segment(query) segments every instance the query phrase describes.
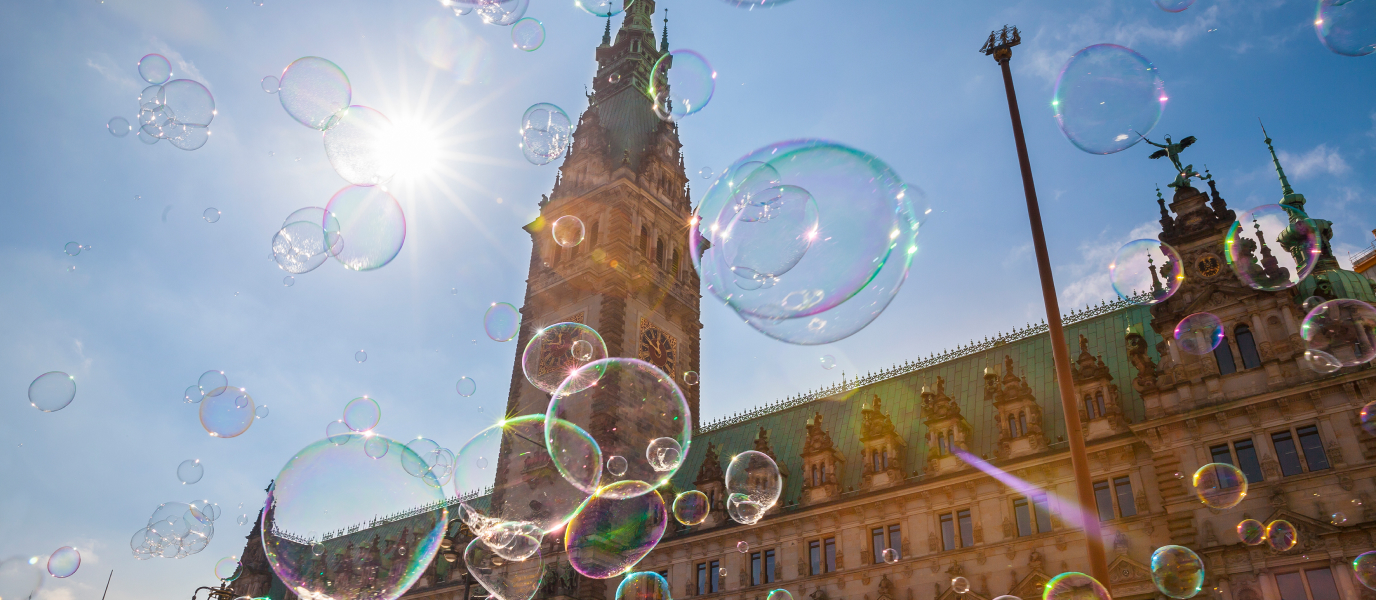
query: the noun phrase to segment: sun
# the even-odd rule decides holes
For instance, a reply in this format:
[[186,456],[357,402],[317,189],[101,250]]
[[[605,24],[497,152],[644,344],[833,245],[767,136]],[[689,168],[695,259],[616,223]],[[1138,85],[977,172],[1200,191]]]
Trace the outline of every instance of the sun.
[[394,127],[384,142],[386,155],[391,163],[397,167],[391,183],[395,185],[414,184],[435,176],[440,167],[443,147],[437,128],[418,119],[401,117],[393,120]]

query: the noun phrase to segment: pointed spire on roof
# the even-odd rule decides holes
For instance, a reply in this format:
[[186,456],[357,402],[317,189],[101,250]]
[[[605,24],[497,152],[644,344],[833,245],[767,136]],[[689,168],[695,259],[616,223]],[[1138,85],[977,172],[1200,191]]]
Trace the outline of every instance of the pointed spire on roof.
[[611,17],[612,16],[608,15],[605,27],[601,45],[603,47],[609,47],[611,44],[610,25]]
[[1259,121],[1265,137],[1265,142],[1272,157],[1285,196],[1293,195],[1294,191],[1288,181],[1279,162],[1271,140],[1265,130],[1264,126],[1259,117]]
[[668,52],[669,48],[667,34],[668,29],[667,24],[667,17],[669,9],[666,7],[663,21],[660,52]]

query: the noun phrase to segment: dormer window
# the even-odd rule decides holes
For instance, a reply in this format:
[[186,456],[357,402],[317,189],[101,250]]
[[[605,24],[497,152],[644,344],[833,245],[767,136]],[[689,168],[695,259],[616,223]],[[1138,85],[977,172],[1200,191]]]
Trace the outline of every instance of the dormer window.
[[636,40],[632,40],[631,45],[631,51],[634,53],[638,53],[640,50],[640,46],[639,41],[637,38]]

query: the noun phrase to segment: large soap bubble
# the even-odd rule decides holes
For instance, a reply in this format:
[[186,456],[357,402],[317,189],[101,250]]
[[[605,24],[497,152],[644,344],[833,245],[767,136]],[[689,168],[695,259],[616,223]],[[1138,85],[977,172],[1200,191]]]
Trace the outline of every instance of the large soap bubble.
[[280,268],[290,273],[299,274],[311,271],[323,264],[331,254],[339,252],[345,243],[342,236],[334,236],[334,248],[326,248],[325,232],[327,227],[332,230],[339,230],[338,220],[332,215],[327,214],[324,208],[308,207],[297,210],[287,217],[281,229],[274,236],[272,241],[273,255]]
[[491,305],[484,315],[484,329],[489,338],[499,342],[506,342],[515,337],[519,331],[520,313],[512,304],[500,302]]
[[521,140],[521,148],[526,159],[533,164],[540,165],[548,164],[560,156],[567,150],[571,137],[571,122],[567,114],[560,107],[547,103],[539,103],[528,108],[522,118],[520,130]]
[[464,563],[469,573],[490,595],[491,600],[530,600],[539,589],[545,573],[544,563],[538,552],[530,559],[513,564],[490,548],[482,538],[474,538],[464,551]]
[[1369,0],[1318,0],[1314,23],[1315,31],[1323,45],[1334,53],[1346,56],[1363,56],[1376,52],[1376,3]]
[[41,586],[45,578],[44,569],[38,565],[42,558],[35,556],[31,557],[15,556],[0,561],[0,597],[5,599],[12,598],[24,599],[33,597]]
[[38,376],[30,385],[28,389],[28,398],[32,406],[43,412],[55,412],[69,405],[74,398],[76,391],[75,379],[66,373],[58,371],[53,371]]
[[205,86],[195,81],[186,79],[177,79],[163,85],[163,105],[170,110],[177,124],[186,125],[208,126],[216,115],[214,98]]
[[1267,524],[1266,529],[1266,539],[1269,546],[1274,550],[1278,552],[1284,552],[1293,548],[1298,541],[1298,532],[1296,526],[1285,520],[1277,519]]
[[[607,357],[606,346],[600,335],[592,328],[580,323],[567,322],[554,324],[539,331],[528,343],[522,356],[522,369],[528,381],[542,391],[552,393],[564,382],[566,394],[577,392],[597,383],[596,370],[580,371],[581,366]],[[570,381],[564,380],[577,373],[580,378]]]
[[1064,66],[1056,84],[1052,105],[1058,123],[1066,138],[1080,149],[1093,154],[1109,154],[1121,151],[1137,143],[1156,126],[1168,99],[1159,72],[1150,61],[1130,48],[1112,44],[1097,44],[1085,48],[1074,54]]
[[[659,438],[668,438],[687,451],[691,437],[692,418],[686,399],[672,377],[647,362],[628,358],[605,358],[584,365],[572,374],[555,390],[547,411],[545,438],[558,470],[573,483],[592,493],[597,489],[586,487],[587,481],[578,475],[585,459],[585,453],[577,451],[579,440],[565,441],[553,426],[559,420],[570,422],[590,434],[603,455],[624,457],[628,463],[624,474],[614,477],[604,474],[600,485],[605,486],[614,481],[625,483],[599,492],[605,497],[627,497],[645,494],[667,482],[678,469],[658,471],[647,457],[647,448]],[[598,383],[585,387],[585,382],[591,379]]]
[[194,484],[200,481],[204,474],[204,466],[200,463],[199,459],[188,459],[181,462],[177,468],[177,478],[185,485]]
[[1184,546],[1168,545],[1159,548],[1152,554],[1150,568],[1153,584],[1166,596],[1181,600],[1193,597],[1202,589],[1205,577],[1204,563],[1196,553]]
[[1195,0],[1155,0],[1155,4],[1164,11],[1174,13],[1182,12],[1194,4]]
[[751,450],[738,454],[732,458],[725,475],[725,489],[728,496],[728,512],[732,519],[745,524],[753,524],[759,521],[777,501],[782,490],[782,477],[774,460],[762,452]]
[[572,567],[584,576],[597,579],[605,579],[625,573],[649,553],[660,540],[667,527],[667,515],[663,501],[658,493],[641,493],[641,482],[627,480],[613,483],[598,490],[568,524],[565,536],[568,558]]
[[529,6],[529,0],[473,0],[476,4],[476,10],[480,18],[486,23],[501,26],[510,26],[520,20],[525,14]]
[[303,57],[291,63],[282,73],[279,83],[279,100],[288,114],[299,122],[309,127],[323,131],[333,126],[336,122],[338,114],[350,105],[351,95],[351,86],[347,75],[331,61],[317,57]]
[[1240,213],[1228,232],[1225,241],[1227,261],[1242,282],[1253,288],[1265,291],[1278,291],[1293,287],[1310,274],[1317,263],[1321,253],[1321,244],[1317,226],[1301,210],[1278,204],[1268,204]]
[[1360,300],[1348,299],[1335,299],[1320,304],[1309,312],[1304,319],[1301,328],[1301,336],[1310,352],[1321,352],[1335,359],[1342,366],[1355,366],[1369,362],[1376,357],[1376,308]]
[[401,206],[391,194],[379,186],[361,186],[351,185],[342,189],[333,196],[325,208],[328,220],[325,227],[325,240],[333,255],[345,268],[358,271],[374,270],[386,265],[398,255],[405,241],[407,226]]
[[343,414],[343,421],[350,430],[358,432],[366,432],[371,430],[380,422],[381,412],[380,404],[367,396],[363,396],[354,399],[346,404]]
[[1360,583],[1369,589],[1376,590],[1376,551],[1368,551],[1357,556],[1351,563],[1354,574]]
[[241,435],[251,426],[254,420],[255,408],[253,400],[245,389],[226,386],[209,391],[200,404],[199,415],[202,426],[212,437],[231,438]]
[[362,186],[370,186],[388,182],[399,168],[395,161],[397,140],[393,123],[382,113],[369,107],[356,105],[348,107],[340,112],[336,124],[324,132],[323,141],[327,157],[338,174],[349,183]]
[[701,110],[711,101],[715,88],[716,73],[702,54],[684,49],[670,52],[661,56],[654,65],[646,94],[655,101],[653,107],[656,115],[663,120],[676,121]]
[[697,525],[703,522],[710,512],[710,503],[708,497],[700,491],[691,490],[678,494],[673,503],[672,509],[675,519],[682,524],[690,526]]
[[1046,583],[1043,589],[1042,600],[1111,600],[1111,596],[1106,588],[1091,576],[1077,572],[1065,572],[1056,576]]
[[1219,346],[1225,336],[1225,332],[1221,320],[1216,316],[1207,312],[1202,312],[1188,315],[1179,322],[1173,332],[1174,338],[1182,351],[1195,355],[1204,355],[1209,353]]
[[[403,461],[421,459],[405,445],[375,434],[371,439],[386,439],[390,449],[379,459],[365,453],[365,434],[349,433],[350,442],[338,445],[322,439],[298,451],[285,465],[270,489],[262,517],[263,547],[272,569],[289,589],[302,598],[370,598],[389,600],[399,597],[419,579],[436,554],[449,520],[443,490],[431,476],[415,477],[403,468]],[[327,577],[326,572],[349,575]],[[321,544],[318,553],[312,550],[313,544]]]
[[624,9],[629,7],[634,4],[635,0],[575,0],[575,6],[594,16],[604,18],[614,16],[621,13]]
[[[707,289],[743,317],[752,326],[777,339],[798,344],[829,343],[851,335],[876,318],[889,303],[905,279],[916,244],[919,223],[927,210],[919,192],[910,188],[879,159],[851,148],[820,140],[800,140],[768,145],[736,161],[709,189],[697,209],[690,233],[691,255]],[[741,248],[729,240],[744,226],[773,228],[772,202],[800,200],[805,213],[784,218],[780,232],[770,234],[774,240],[807,241],[806,245],[790,243],[773,249],[768,243],[752,248],[764,253],[772,269],[788,268],[779,276],[752,272],[750,265],[732,265],[742,257]],[[816,206],[816,227],[805,227],[813,220],[805,211]],[[802,250],[795,264],[787,265]],[[802,199],[805,192],[814,204]]]
[[54,578],[64,578],[69,577],[75,573],[79,568],[81,563],[81,556],[79,551],[69,546],[63,546],[52,553],[47,562],[47,570]]
[[1197,498],[1208,507],[1216,509],[1229,509],[1240,503],[1247,493],[1248,483],[1244,474],[1235,466],[1225,463],[1210,463],[1201,467],[1195,472],[1192,481]]
[[1142,239],[1129,242],[1120,249],[1109,267],[1110,281],[1119,297],[1137,304],[1157,304],[1171,297],[1180,287],[1184,280],[1182,262],[1176,250],[1166,243],[1150,239]]
[[623,579],[616,591],[615,600],[672,600],[672,595],[666,579],[657,572],[636,572],[628,575]]

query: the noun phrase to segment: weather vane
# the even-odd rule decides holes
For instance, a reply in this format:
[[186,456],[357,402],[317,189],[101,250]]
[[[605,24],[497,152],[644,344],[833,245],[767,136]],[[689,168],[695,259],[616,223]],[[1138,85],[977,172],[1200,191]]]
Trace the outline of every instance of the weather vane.
[[1197,139],[1193,136],[1188,136],[1182,139],[1177,143],[1173,143],[1170,135],[1165,136],[1165,144],[1154,143],[1143,135],[1139,135],[1143,141],[1160,149],[1150,155],[1149,158],[1156,159],[1168,157],[1171,161],[1177,173],[1176,180],[1167,186],[1178,189],[1189,186],[1189,180],[1194,177],[1202,177],[1199,173],[1195,172],[1192,165],[1182,165],[1179,156],[1180,152],[1192,145]]

